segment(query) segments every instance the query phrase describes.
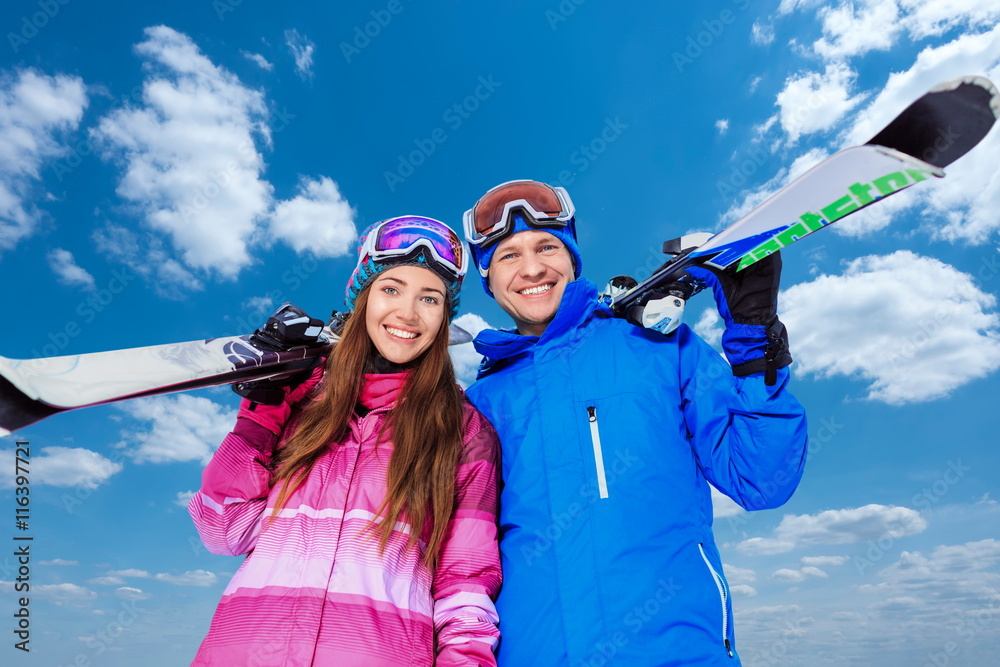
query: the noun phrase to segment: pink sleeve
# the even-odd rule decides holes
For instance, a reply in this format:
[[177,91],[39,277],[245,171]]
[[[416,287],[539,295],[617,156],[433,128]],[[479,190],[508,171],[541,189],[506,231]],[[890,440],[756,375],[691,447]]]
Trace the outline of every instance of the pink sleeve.
[[433,580],[434,620],[438,646],[437,666],[477,665],[496,665],[494,654],[499,638],[497,613],[493,602],[499,592],[502,580],[497,538],[499,440],[494,429],[482,415],[471,410],[467,414],[465,453],[457,471],[455,512],[447,531]]
[[221,555],[241,555],[253,550],[260,531],[261,519],[267,502],[271,472],[267,469],[278,437],[262,426],[246,419],[239,418],[233,431],[227,435],[203,473],[201,489],[191,499],[188,508],[202,541],[210,553]]

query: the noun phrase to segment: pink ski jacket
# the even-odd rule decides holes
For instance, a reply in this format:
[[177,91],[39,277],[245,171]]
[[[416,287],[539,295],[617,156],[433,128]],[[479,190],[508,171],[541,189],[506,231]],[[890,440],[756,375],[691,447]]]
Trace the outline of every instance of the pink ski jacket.
[[247,556],[226,589],[193,664],[223,667],[308,666],[496,665],[493,652],[499,637],[494,601],[501,585],[496,523],[499,444],[494,428],[469,404],[464,417],[464,451],[457,472],[455,509],[435,572],[420,563],[430,525],[416,545],[406,548],[409,525],[399,522],[382,556],[373,529],[365,530],[378,511],[385,493],[385,472],[393,445],[376,441],[390,405],[353,419],[345,442],[331,445],[274,520],[269,522],[279,488],[269,489],[269,463],[277,436],[254,422],[240,418],[203,473],[202,487],[188,507],[203,542],[213,554]]

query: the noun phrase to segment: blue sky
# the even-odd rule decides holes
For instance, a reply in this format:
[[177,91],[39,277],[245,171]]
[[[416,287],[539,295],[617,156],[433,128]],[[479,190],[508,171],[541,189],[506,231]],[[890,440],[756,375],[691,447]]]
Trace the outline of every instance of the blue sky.
[[[267,3],[231,0],[146,3],[16,0],[0,9],[0,267],[7,326],[0,328],[0,354],[13,358],[70,354],[245,333],[286,299],[321,317],[341,306],[357,230],[382,218],[411,213],[434,216],[458,228],[462,212],[491,185],[519,177],[565,184],[576,204],[585,275],[599,284],[620,272],[641,276],[660,263],[659,243],[688,231],[716,231],[829,153],[866,139],[927,88],[954,75],[978,74],[1000,81],[1000,8],[986,0],[781,0],[696,3],[506,2]],[[1000,388],[999,132],[995,130],[942,181],[907,191],[785,251],[781,309],[796,357],[794,391],[810,413],[812,442],[806,476],[792,501],[778,510],[747,514],[720,497],[715,530],[733,590],[739,651],[747,664],[987,665],[1000,641],[1000,515],[995,407]],[[201,547],[184,507],[204,464],[233,422],[237,397],[222,388],[82,410],[55,417],[16,434],[31,443],[31,654],[13,649],[15,559],[0,556],[3,664],[178,665],[190,661],[238,559],[211,556]],[[472,278],[465,288],[461,323],[472,329],[509,322]],[[702,295],[691,302],[686,319],[710,341],[720,336],[713,305]],[[0,502],[14,515],[12,436],[0,440],[8,466],[0,476]],[[475,353],[454,350],[463,378],[474,373]],[[13,519],[0,538],[13,546]]]

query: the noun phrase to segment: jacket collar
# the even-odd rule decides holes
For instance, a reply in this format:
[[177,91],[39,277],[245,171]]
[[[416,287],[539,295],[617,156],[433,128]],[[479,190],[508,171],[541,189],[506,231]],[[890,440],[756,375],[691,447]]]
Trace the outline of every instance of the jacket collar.
[[581,278],[567,284],[555,316],[541,336],[521,335],[512,330],[499,330],[487,329],[480,332],[474,340],[474,345],[477,351],[488,359],[496,360],[509,358],[527,351],[537,343],[546,345],[564,340],[571,336],[574,331],[583,324],[597,311],[608,311],[605,307],[598,304],[596,286],[588,280]]

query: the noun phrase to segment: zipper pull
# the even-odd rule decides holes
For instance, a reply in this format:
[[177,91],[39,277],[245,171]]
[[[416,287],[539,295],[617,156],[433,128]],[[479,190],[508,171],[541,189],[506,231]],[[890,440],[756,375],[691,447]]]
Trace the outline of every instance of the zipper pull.
[[587,406],[587,410],[589,417],[589,422],[594,422],[597,420],[596,413],[596,406]]
[[731,648],[730,640],[727,637],[724,641],[724,645],[727,651],[729,657],[732,658],[734,657],[734,654]]

